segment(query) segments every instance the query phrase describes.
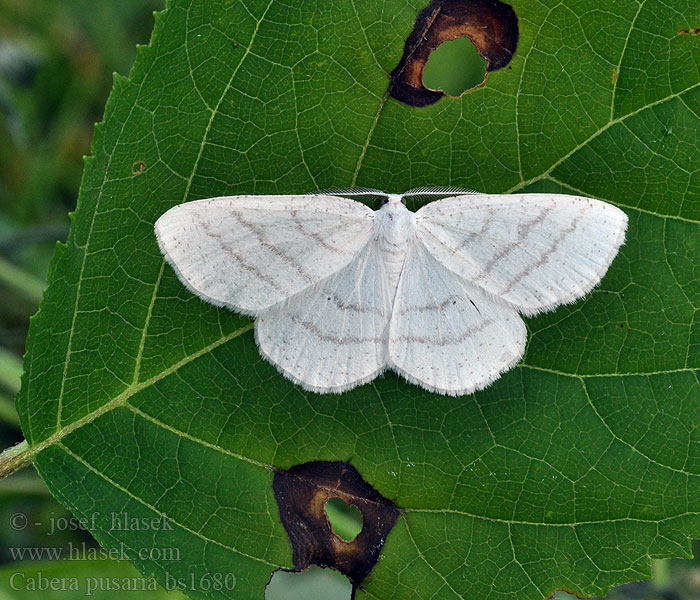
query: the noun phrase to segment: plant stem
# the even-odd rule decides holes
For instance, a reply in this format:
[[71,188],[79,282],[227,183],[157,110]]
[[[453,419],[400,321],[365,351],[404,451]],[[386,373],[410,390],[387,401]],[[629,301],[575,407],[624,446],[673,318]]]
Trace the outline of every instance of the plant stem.
[[28,444],[25,440],[9,448],[0,453],[0,479],[4,478],[16,471],[29,464],[34,453]]

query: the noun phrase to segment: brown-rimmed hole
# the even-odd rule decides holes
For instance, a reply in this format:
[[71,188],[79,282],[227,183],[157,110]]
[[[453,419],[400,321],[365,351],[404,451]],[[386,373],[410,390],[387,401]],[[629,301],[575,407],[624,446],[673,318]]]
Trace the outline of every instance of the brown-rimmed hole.
[[334,533],[343,540],[349,542],[356,538],[362,529],[363,521],[361,512],[358,508],[347,503],[340,498],[336,497],[332,497],[325,502],[325,511]]
[[[352,464],[342,461],[312,461],[276,471],[273,480],[273,489],[282,524],[287,532],[292,548],[292,559],[295,571],[303,571],[313,564],[323,567],[330,567],[346,575],[356,588],[377,563],[384,544],[399,515],[399,510],[391,500],[383,496],[366,481]],[[359,533],[350,541],[344,540],[333,530],[325,508],[328,501],[333,498],[338,498],[360,510],[363,525]]]
[[446,95],[443,91],[426,87],[423,80],[424,71],[431,53],[445,42],[459,38],[469,38],[479,53],[487,62],[485,82],[489,72],[504,68],[509,64],[516,50],[519,36],[518,20],[513,7],[499,0],[434,0],[417,15],[413,30],[406,39],[402,58],[391,74],[389,93],[395,99],[415,107],[427,106],[436,102]]
[[469,38],[461,37],[443,43],[431,53],[423,72],[423,84],[429,89],[443,91],[447,96],[458,97],[468,90],[479,86],[485,80],[487,64]]

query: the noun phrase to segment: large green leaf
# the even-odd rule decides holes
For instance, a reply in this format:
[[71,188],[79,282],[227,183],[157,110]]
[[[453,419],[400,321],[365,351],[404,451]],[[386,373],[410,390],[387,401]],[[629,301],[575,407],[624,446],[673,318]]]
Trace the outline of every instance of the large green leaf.
[[[688,555],[688,537],[700,533],[700,169],[700,38],[677,32],[700,26],[696,1],[621,0],[605,8],[598,0],[513,2],[520,24],[520,43],[510,67],[490,74],[487,85],[463,97],[416,109],[386,98],[388,74],[397,64],[421,3],[395,0],[312,2],[176,0],[158,16],[151,46],[142,49],[129,79],[117,78],[87,166],[68,244],[57,249],[42,309],[32,324],[19,411],[35,464],[54,494],[79,516],[96,516],[94,534],[108,548],[124,544],[139,569],[160,579],[236,574],[235,598],[260,598],[273,568],[291,566],[291,550],[272,493],[273,468],[319,459],[351,461],[372,485],[404,509],[360,595],[379,598],[540,598],[561,587],[584,595],[649,574],[649,556]],[[433,396],[391,374],[339,396],[306,394],[258,356],[249,319],[206,305],[183,288],[159,254],[151,225],[167,208],[190,199],[237,193],[297,193],[354,184],[398,191],[417,185],[462,185],[486,192],[561,190],[602,198],[624,208],[630,216],[628,240],[603,282],[587,299],[529,321],[530,341],[524,361],[483,392],[462,399]],[[114,529],[111,513],[150,518],[164,513],[169,527]],[[199,590],[196,597],[230,597],[231,591]],[[180,548],[178,561],[156,550]]]

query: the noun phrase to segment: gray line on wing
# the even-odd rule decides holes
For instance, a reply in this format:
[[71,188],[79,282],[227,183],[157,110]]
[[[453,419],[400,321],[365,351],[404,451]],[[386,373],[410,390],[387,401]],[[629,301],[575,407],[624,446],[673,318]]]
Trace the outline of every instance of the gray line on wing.
[[468,233],[464,240],[452,251],[456,253],[459,252],[469,245],[473,239],[483,236],[486,232],[491,224],[492,220],[496,215],[496,210],[492,207],[487,208],[488,217],[482,225],[481,229],[477,232],[472,232]]
[[456,302],[465,300],[465,295],[453,294],[447,297],[444,301],[439,304],[432,305],[428,304],[417,306],[405,307],[401,308],[398,312],[399,315],[403,315],[410,312],[431,312],[440,311],[452,304],[456,304]]
[[495,320],[491,319],[485,319],[476,327],[470,328],[459,334],[437,338],[426,336],[420,336],[402,335],[393,339],[392,342],[396,342],[400,341],[409,343],[413,343],[437,346],[457,345],[466,339],[494,324]]
[[526,277],[534,270],[545,264],[554,254],[563,240],[569,235],[575,232],[583,218],[586,211],[581,211],[572,221],[570,225],[567,229],[561,231],[557,238],[552,243],[546,252],[542,255],[538,261],[527,266],[511,280],[510,284],[506,288],[500,295],[505,295],[511,292],[515,284],[521,281]]
[[331,335],[320,330],[313,321],[305,320],[298,315],[294,314],[288,316],[288,319],[296,325],[305,329],[310,332],[319,339],[336,344],[363,344],[369,342],[378,342],[382,340],[382,336],[366,337],[349,336],[341,337]]
[[[292,217],[292,221],[303,236],[309,237],[322,247],[329,251],[342,256],[353,254],[353,252],[345,251],[327,242],[323,238],[317,231],[307,231],[304,226],[304,221],[297,218],[298,210],[292,210],[290,213]],[[326,231],[332,231],[342,229],[344,225],[340,223],[332,227],[326,229]]]
[[[518,247],[528,254],[533,255],[533,259],[538,259],[527,247],[523,247],[522,243],[535,225],[543,219],[550,208],[546,207],[531,220],[520,224],[517,230],[519,235],[517,240],[508,240],[490,235],[486,233],[491,225],[493,220],[498,214],[499,210],[491,206],[487,209],[488,217],[477,232],[467,232],[463,228],[450,223],[438,221],[426,222],[424,231],[431,235],[437,243],[441,245],[452,254],[458,255],[464,260],[468,260],[476,271],[469,279],[478,284],[489,278],[495,283],[500,283],[499,279],[491,270],[497,260],[501,259]],[[487,238],[504,245],[503,249],[491,258],[485,267],[473,258],[469,251],[469,247],[473,240],[480,238]],[[455,229],[465,237],[459,245],[452,247],[446,243],[430,229],[431,223],[447,229]]]
[[[245,270],[253,274],[259,279],[263,281],[279,292],[283,292],[287,296],[287,292],[282,288],[268,275],[259,269],[253,264],[249,263],[239,252],[231,247],[229,243],[225,241],[223,237],[212,229],[208,222],[203,221],[195,212],[194,217],[202,228],[206,232],[208,236],[218,241],[222,248],[226,250],[230,256],[234,258],[241,266]],[[238,288],[241,290],[245,289],[245,285]]]
[[239,223],[245,227],[255,235],[256,235],[260,245],[274,255],[291,265],[301,278],[311,285],[319,279],[311,276],[296,259],[288,255],[272,244],[266,239],[261,228],[253,223],[246,220],[240,211],[231,211],[237,216]]
[[[448,251],[452,254],[456,253],[456,250],[446,243],[438,236],[433,232],[430,226],[432,224],[423,224],[423,232],[428,234],[434,239],[436,243],[444,247]],[[468,260],[475,270],[481,273],[481,268],[479,264],[474,260],[470,253],[467,252],[459,257],[464,260]],[[443,224],[438,224],[441,226]]]
[[483,281],[489,274],[495,265],[501,260],[512,253],[515,249],[520,247],[522,243],[527,237],[531,231],[536,225],[541,223],[550,211],[550,207],[545,207],[531,219],[519,225],[517,229],[518,236],[503,248],[499,252],[492,256],[483,268],[481,273],[475,279],[476,282]]
[[327,300],[332,300],[338,309],[352,311],[361,314],[375,314],[381,317],[386,317],[385,313],[380,309],[369,306],[363,306],[359,304],[349,302],[341,297],[336,293],[323,292],[323,290],[319,290],[319,296],[325,296]]

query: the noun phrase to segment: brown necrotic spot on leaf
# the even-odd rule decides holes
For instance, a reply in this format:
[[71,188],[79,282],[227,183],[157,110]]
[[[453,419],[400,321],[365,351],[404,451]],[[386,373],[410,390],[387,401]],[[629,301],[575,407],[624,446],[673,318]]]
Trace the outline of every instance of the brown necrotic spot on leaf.
[[443,91],[429,89],[423,84],[423,72],[429,56],[441,43],[461,37],[468,37],[488,63],[485,74],[505,67],[510,62],[518,44],[518,23],[516,14],[511,6],[497,0],[433,0],[430,4],[419,13],[412,31],[405,43],[403,56],[392,73],[389,92],[392,97],[412,106],[424,106],[432,104],[444,96]]
[[[335,569],[347,576],[355,589],[376,564],[385,541],[399,514],[399,510],[392,501],[384,497],[361,477],[358,471],[347,462],[314,461],[297,465],[285,471],[278,471],[274,476],[273,487],[282,523],[289,537],[293,551],[294,570],[301,571],[314,564]],[[326,503],[333,498],[337,498],[358,509],[362,516],[362,528],[359,534],[350,541],[344,540],[334,532],[325,510]]]
[[134,175],[138,175],[144,172],[146,168],[146,164],[142,161],[138,160],[133,163],[132,168],[132,172]]

